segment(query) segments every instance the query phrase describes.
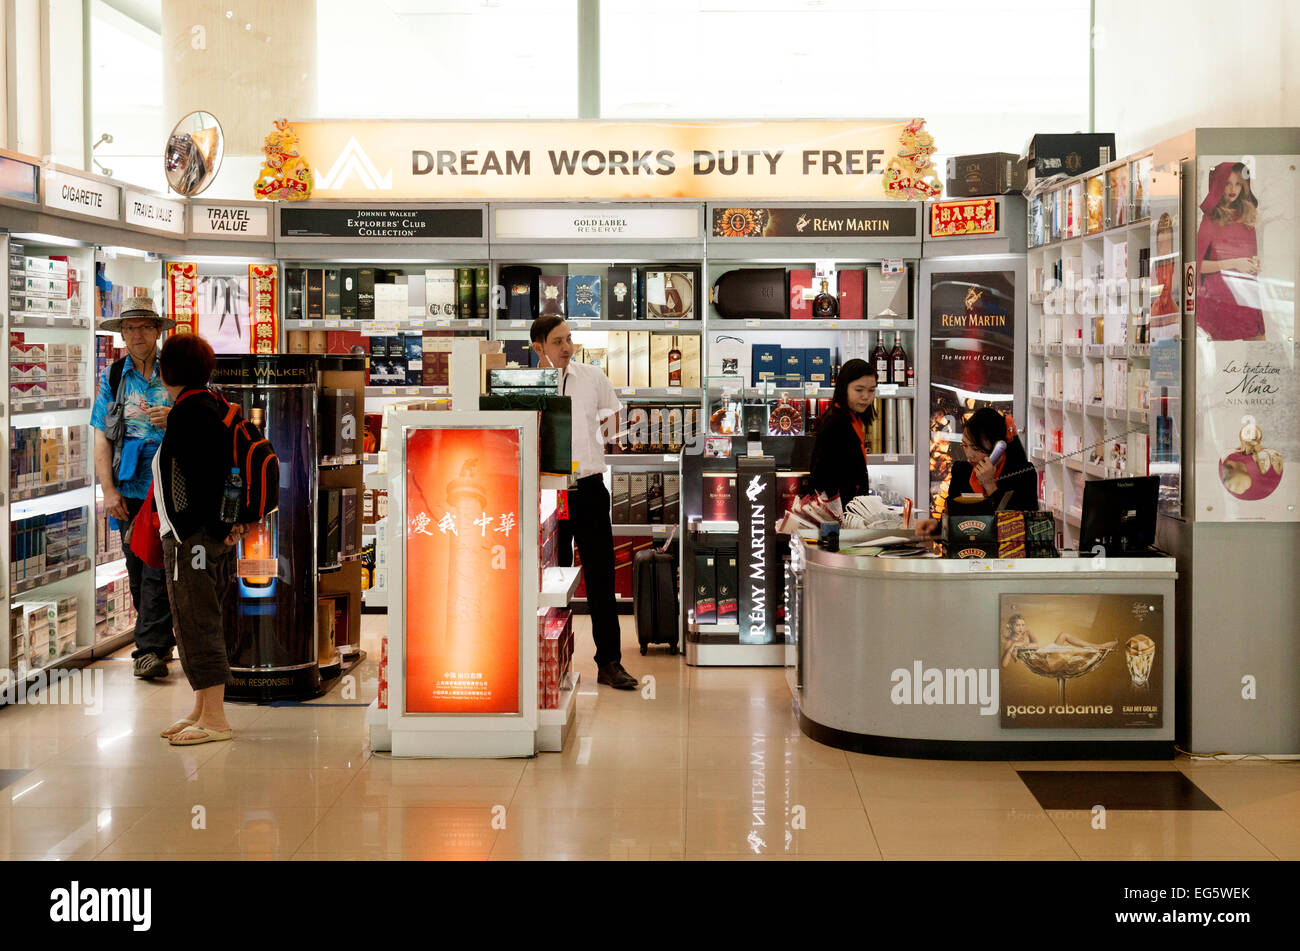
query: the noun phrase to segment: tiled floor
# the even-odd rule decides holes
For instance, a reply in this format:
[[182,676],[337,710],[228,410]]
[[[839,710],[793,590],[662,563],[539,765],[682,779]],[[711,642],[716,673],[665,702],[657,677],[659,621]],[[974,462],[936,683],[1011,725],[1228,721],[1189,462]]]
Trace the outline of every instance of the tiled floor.
[[[800,735],[782,670],[694,669],[661,652],[642,659],[625,618],[625,664],[635,676],[654,676],[654,692],[596,689],[586,618],[578,618],[579,715],[566,752],[524,760],[401,761],[369,751],[363,713],[377,687],[373,660],[358,668],[355,697],[336,689],[318,704],[284,707],[229,705],[235,741],[175,750],[156,733],[188,709],[191,697],[177,664],[164,684],[135,681],[126,655],[97,665],[104,675],[103,710],[93,716],[84,707],[16,706],[0,709],[0,859],[676,859],[1288,859],[1300,859],[1300,765],[1273,762],[1037,763],[918,761],[846,754]],[[385,617],[367,615],[365,645],[375,658]],[[1056,778],[1043,773],[1101,770],[1108,776]]]

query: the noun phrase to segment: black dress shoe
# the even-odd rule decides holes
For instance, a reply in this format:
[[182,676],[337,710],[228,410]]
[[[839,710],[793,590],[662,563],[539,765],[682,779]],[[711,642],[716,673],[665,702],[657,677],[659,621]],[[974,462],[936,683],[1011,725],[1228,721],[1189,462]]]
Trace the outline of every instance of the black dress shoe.
[[610,662],[599,667],[598,672],[597,683],[610,686],[616,689],[630,690],[636,689],[639,683],[637,679],[632,676],[617,662]]

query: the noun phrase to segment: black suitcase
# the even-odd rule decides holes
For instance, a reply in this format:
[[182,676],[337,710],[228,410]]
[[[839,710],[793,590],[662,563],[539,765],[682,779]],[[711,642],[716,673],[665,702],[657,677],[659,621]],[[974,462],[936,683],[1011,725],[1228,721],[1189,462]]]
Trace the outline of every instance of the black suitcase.
[[654,549],[639,551],[634,557],[633,574],[634,613],[641,655],[645,655],[650,644],[668,644],[670,655],[678,652],[678,625],[679,617],[675,560],[674,555]]
[[726,272],[719,277],[712,290],[712,300],[719,317],[733,319],[749,318],[762,319],[785,319],[789,317],[787,273],[784,268],[746,268]]

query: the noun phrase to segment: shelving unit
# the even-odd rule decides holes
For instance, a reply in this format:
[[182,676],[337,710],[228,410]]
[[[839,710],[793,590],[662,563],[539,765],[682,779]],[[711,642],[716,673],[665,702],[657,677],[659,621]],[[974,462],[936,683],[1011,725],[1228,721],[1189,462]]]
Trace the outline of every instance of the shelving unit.
[[1029,288],[1029,341],[1027,449],[1046,458],[1040,478],[1040,502],[1057,514],[1059,538],[1063,548],[1078,548],[1078,520],[1085,480],[1147,474],[1158,407],[1150,392],[1151,259],[1155,226],[1151,216],[1151,153],[1143,152],[1066,180],[1030,200],[1027,223]]

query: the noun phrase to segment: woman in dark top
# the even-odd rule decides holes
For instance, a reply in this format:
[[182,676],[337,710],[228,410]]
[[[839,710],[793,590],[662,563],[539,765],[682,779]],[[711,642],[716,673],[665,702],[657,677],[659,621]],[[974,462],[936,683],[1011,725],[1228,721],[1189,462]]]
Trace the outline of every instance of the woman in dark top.
[[[965,422],[962,443],[965,459],[953,462],[947,496],[951,500],[964,494],[982,496],[989,511],[1038,511],[1037,474],[1024,449],[1012,418],[991,407],[985,407],[975,411]],[[917,534],[927,534],[939,529],[939,520],[929,519],[917,522]],[[990,464],[990,456],[999,440],[1006,443],[1006,450],[996,464]]]
[[195,333],[171,336],[163,346],[159,359],[160,376],[174,403],[167,432],[153,462],[155,505],[159,517],[165,572],[181,665],[195,693],[193,712],[161,732],[174,745],[190,745],[231,739],[234,734],[224,713],[224,692],[230,672],[222,619],[222,603],[231,585],[234,547],[246,526],[224,523],[220,511],[225,481],[232,468],[231,438],[223,422],[225,404],[206,387],[216,360],[211,347]]
[[875,368],[869,362],[859,359],[851,359],[842,366],[838,375],[831,408],[822,419],[817,432],[809,481],[812,489],[840,497],[841,503],[845,508],[854,497],[867,494],[869,487],[867,463],[867,432],[872,422],[877,380]]

